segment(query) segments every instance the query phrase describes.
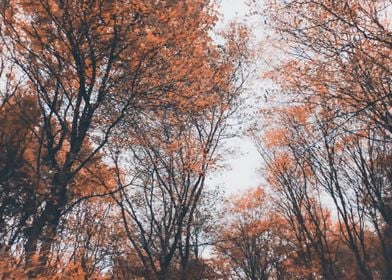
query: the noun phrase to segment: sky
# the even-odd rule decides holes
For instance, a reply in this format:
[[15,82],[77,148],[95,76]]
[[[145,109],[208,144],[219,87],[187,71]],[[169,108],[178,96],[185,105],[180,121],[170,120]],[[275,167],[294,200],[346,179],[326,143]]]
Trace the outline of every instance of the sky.
[[[240,130],[237,137],[226,141],[226,147],[233,152],[224,155],[223,164],[228,167],[220,171],[212,173],[209,179],[209,185],[218,186],[227,194],[231,194],[239,192],[249,188],[256,187],[260,185],[262,181],[262,177],[260,171],[259,171],[262,164],[260,155],[259,155],[255,146],[251,138],[242,135]],[[222,27],[230,21],[236,19],[241,20],[245,18],[248,8],[246,4],[246,0],[221,0],[220,11],[222,15],[218,28]],[[256,92],[249,92],[246,94],[259,94]]]
[[226,22],[232,20],[236,18],[243,19],[248,11],[248,7],[246,4],[246,0],[221,0],[220,3],[220,13],[224,16],[221,20],[222,22]]

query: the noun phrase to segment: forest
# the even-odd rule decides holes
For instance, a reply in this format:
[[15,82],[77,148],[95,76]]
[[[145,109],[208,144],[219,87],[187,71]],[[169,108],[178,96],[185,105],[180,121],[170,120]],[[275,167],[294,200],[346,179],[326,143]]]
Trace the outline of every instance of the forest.
[[[161,280],[247,280],[332,280],[339,279],[392,280],[392,0],[251,0],[247,2],[252,23],[236,19],[217,29],[220,20],[219,1],[211,0],[1,0],[0,5],[0,279]],[[225,174],[227,167],[223,163],[231,154],[224,144],[240,134],[252,140],[260,158],[260,183],[236,193],[212,185],[210,179],[218,172]],[[267,91],[251,83],[270,85]]]

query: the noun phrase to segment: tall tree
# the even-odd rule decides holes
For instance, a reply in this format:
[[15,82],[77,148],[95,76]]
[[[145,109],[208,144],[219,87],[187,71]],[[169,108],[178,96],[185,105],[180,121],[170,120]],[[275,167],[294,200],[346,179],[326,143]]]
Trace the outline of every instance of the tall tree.
[[231,213],[225,215],[220,225],[222,229],[215,233],[216,239],[214,246],[214,250],[219,258],[223,259],[230,268],[229,279],[250,279],[254,280],[279,279],[287,279],[289,271],[286,262],[294,248],[289,236],[290,235],[289,228],[285,225],[285,221],[281,215],[275,212],[271,203],[268,202],[270,198],[261,187],[244,192],[240,197],[230,197],[225,208],[225,213]]
[[[359,271],[356,277],[368,279],[386,277],[391,274],[387,245],[389,231],[388,218],[383,218],[383,213],[390,203],[390,184],[388,177],[390,167],[387,163],[379,165],[377,158],[389,158],[388,148],[391,143],[390,55],[391,48],[390,13],[390,1],[334,1],[314,0],[310,1],[269,1],[266,15],[270,25],[275,32],[275,42],[285,51],[276,68],[265,76],[273,78],[287,103],[276,106],[275,111],[279,118],[266,118],[275,122],[270,133],[265,135],[263,147],[272,152],[273,162],[280,162],[286,171],[282,174],[275,177],[275,182],[286,186],[287,191],[292,192],[292,182],[299,182],[302,195],[292,201],[297,202],[316,192],[317,196],[328,200],[332,213],[339,225],[339,234],[353,256]],[[384,269],[380,269],[380,260],[371,261],[374,250],[381,250],[384,260]],[[378,238],[376,247],[369,246],[369,242],[376,234]],[[322,205],[324,200],[317,199]],[[309,208],[314,213],[318,212],[313,209]]]
[[[219,86],[221,76],[215,75],[212,64],[206,62],[206,56],[215,57],[214,65],[230,72],[231,64],[221,60],[217,50],[210,48],[213,44],[210,32],[216,19],[209,0],[187,1],[151,1],[123,0],[114,1],[92,0],[81,1],[69,0],[43,0],[39,1],[3,1],[1,8],[1,28],[2,54],[9,65],[16,64],[13,73],[20,82],[20,96],[30,95],[38,114],[26,114],[22,122],[36,124],[28,127],[35,138],[34,160],[30,161],[33,178],[28,180],[42,189],[42,194],[25,219],[25,230],[18,236],[24,238],[25,261],[27,265],[38,252],[41,264],[46,265],[63,216],[81,201],[95,195],[109,191],[105,186],[116,187],[108,183],[100,181],[96,184],[77,183],[85,175],[89,175],[103,155],[103,148],[110,142],[122,142],[129,131],[134,134],[139,132],[139,122],[148,123],[149,114],[165,118],[165,110],[176,110],[180,112],[195,111],[208,105],[215,98],[220,97],[216,90],[206,89],[212,84]],[[6,198],[2,207],[10,207]],[[15,103],[7,102],[17,112]]]
[[[171,277],[185,279],[189,278],[189,266],[193,251],[192,236],[194,228],[194,220],[204,191],[206,175],[214,166],[217,159],[217,150],[229,124],[229,118],[237,108],[244,81],[242,74],[244,63],[247,56],[246,49],[246,30],[240,28],[238,33],[229,35],[226,49],[212,46],[206,53],[203,70],[212,79],[204,79],[195,89],[192,84],[188,91],[198,98],[191,106],[184,108],[168,108],[163,112],[152,112],[146,121],[140,120],[138,128],[130,139],[130,144],[115,151],[114,158],[119,167],[118,174],[119,184],[125,186],[114,198],[120,207],[128,239],[143,265],[147,276],[153,279],[167,279]],[[124,174],[121,171],[121,155],[128,155],[130,170]],[[177,266],[173,264],[176,259],[180,262]],[[132,178],[132,182],[126,183],[127,179]],[[197,97],[200,90],[204,93]]]

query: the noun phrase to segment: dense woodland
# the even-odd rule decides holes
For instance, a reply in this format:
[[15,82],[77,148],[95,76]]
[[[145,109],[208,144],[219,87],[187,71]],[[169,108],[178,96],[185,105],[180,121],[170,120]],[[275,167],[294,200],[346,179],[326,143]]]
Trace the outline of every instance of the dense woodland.
[[[249,4],[252,17],[257,19],[254,27],[235,21],[217,32],[218,3],[207,0],[2,0],[0,7],[0,279],[248,279],[252,280],[289,279],[392,279],[392,2],[388,0],[253,0]],[[225,195],[206,180],[216,172],[226,172],[221,161],[228,156],[223,141],[242,132],[237,124],[247,112],[245,100],[264,95],[253,105],[257,112],[246,131],[256,145],[263,163],[260,170],[264,183],[239,194]],[[247,84],[256,76],[259,82],[269,82],[273,90],[257,92]]]

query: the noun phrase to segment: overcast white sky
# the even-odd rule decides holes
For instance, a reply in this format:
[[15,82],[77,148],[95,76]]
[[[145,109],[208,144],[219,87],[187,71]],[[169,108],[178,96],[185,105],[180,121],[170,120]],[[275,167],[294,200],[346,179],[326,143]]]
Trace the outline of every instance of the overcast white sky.
[[[228,194],[244,190],[251,187],[255,187],[261,184],[262,180],[261,175],[258,170],[261,166],[261,159],[251,139],[244,136],[238,136],[237,138],[229,140],[227,144],[229,149],[236,152],[225,155],[224,164],[228,165],[228,168],[219,172],[212,174],[209,182],[210,186],[218,185]],[[223,17],[218,27],[224,26],[228,22],[235,19],[242,20],[245,18],[248,8],[246,4],[246,0],[222,0],[221,3],[220,12]],[[256,92],[248,94],[260,94]]]
[[223,21],[226,21],[234,19],[238,16],[241,20],[245,16],[248,10],[248,8],[246,4],[246,0],[221,0],[220,5],[220,11],[224,17]]

